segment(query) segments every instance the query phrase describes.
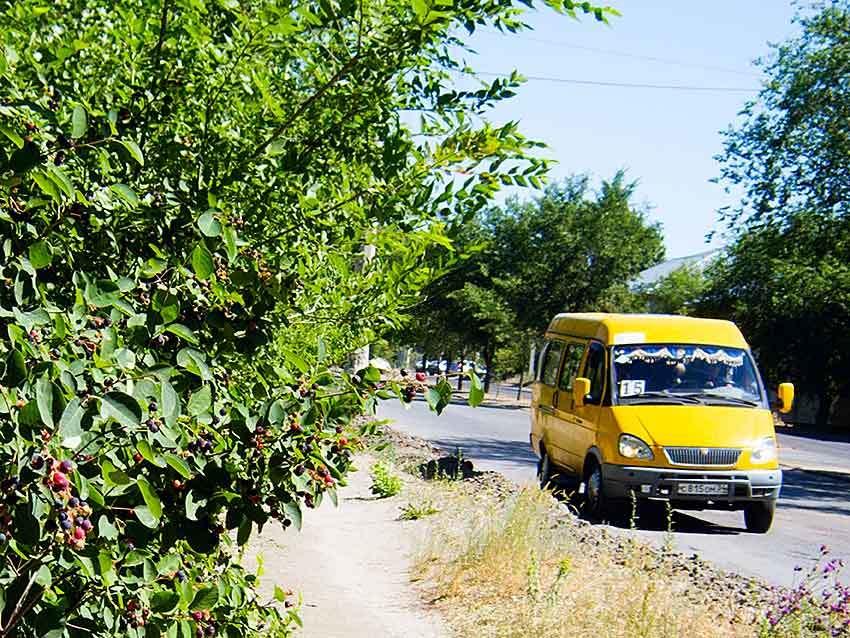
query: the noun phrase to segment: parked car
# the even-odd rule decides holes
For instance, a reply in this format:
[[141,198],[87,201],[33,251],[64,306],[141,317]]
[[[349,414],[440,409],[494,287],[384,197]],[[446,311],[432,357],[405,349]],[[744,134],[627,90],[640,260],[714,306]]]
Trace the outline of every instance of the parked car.
[[[672,508],[743,510],[747,530],[763,534],[771,527],[782,480],[770,403],[748,345],[738,328],[729,321],[657,315],[559,314],[550,322],[533,389],[530,442],[539,459],[538,473],[542,485],[549,485],[557,476],[583,485],[586,510],[593,517],[630,512],[632,498],[651,511],[668,502]],[[795,387],[785,382],[778,387],[778,407],[781,412],[791,411]]]

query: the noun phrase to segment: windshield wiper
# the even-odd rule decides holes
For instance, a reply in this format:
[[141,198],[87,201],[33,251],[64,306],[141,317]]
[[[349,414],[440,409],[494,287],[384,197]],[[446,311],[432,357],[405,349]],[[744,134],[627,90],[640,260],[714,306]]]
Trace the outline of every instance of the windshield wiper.
[[687,404],[703,404],[703,400],[692,394],[684,394],[672,393],[668,391],[648,391],[640,394],[627,397],[620,397],[621,400],[627,400],[631,403],[633,399],[639,400],[642,399],[660,399]]
[[721,401],[725,401],[739,405],[744,405],[752,407],[757,407],[761,404],[757,401],[755,401],[741,398],[722,395],[714,393],[701,393],[703,397]]

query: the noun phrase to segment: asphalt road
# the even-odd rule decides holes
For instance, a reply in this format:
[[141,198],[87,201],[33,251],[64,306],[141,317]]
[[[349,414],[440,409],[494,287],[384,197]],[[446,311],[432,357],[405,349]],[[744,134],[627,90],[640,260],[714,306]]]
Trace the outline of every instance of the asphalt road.
[[[786,585],[794,583],[796,565],[806,567],[820,555],[820,545],[826,545],[833,556],[845,558],[850,564],[850,475],[798,469],[802,467],[818,467],[850,473],[850,440],[824,441],[813,438],[780,434],[780,461],[785,465],[783,486],[778,509],[771,531],[765,535],[746,533],[741,512],[674,512],[673,531],[677,548],[682,552],[695,553],[725,569],[747,575],[760,577],[774,584]],[[440,417],[431,413],[423,401],[416,401],[407,409],[398,402],[385,402],[380,408],[378,417],[393,420],[395,429],[427,439],[450,452],[460,446],[465,456],[473,460],[477,469],[497,471],[520,483],[535,482],[536,458],[528,445],[529,417],[527,408],[509,407],[479,407],[474,409],[458,404],[449,405]],[[639,529],[621,531],[636,534],[652,542],[663,543],[664,532]]]

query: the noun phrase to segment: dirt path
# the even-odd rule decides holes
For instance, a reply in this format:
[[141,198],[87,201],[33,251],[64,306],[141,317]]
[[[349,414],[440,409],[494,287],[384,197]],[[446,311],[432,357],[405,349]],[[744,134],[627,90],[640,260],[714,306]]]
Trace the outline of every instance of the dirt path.
[[343,489],[338,508],[326,501],[318,510],[309,510],[305,515],[302,533],[283,532],[279,528],[269,527],[260,538],[254,541],[251,550],[262,553],[265,564],[263,587],[270,595],[276,582],[285,589],[302,592],[303,598],[302,617],[305,628],[296,635],[301,638],[447,638],[437,615],[422,606],[409,575],[409,553],[418,532],[411,527],[416,524],[397,521],[399,506],[404,503],[404,492],[395,498],[375,500],[369,492],[369,459],[359,458],[357,464],[361,471],[349,475],[349,487]]

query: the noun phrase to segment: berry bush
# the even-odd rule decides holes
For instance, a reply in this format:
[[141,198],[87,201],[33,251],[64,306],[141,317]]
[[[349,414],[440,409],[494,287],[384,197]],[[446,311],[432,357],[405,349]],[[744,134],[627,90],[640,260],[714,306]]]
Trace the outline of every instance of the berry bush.
[[[208,636],[289,635],[296,612],[257,599],[255,576],[241,569],[238,552],[253,533],[272,523],[298,529],[305,511],[337,496],[360,432],[351,422],[382,397],[412,398],[411,391],[382,383],[374,367],[349,376],[336,367],[351,349],[402,320],[423,285],[446,268],[452,233],[503,184],[538,184],[547,162],[528,154],[535,147],[510,124],[497,129],[477,117],[494,102],[511,96],[520,78],[498,79],[469,92],[452,88],[458,28],[521,29],[521,9],[509,2],[337,1],[279,3],[190,0],[0,0],[0,385],[0,636]],[[451,392],[445,382],[425,396],[435,410],[444,407]],[[412,111],[423,114],[415,132],[398,115]],[[574,2],[544,3],[563,13],[575,12]],[[376,247],[376,259],[363,259],[364,245]],[[582,2],[581,8],[604,19],[604,12]]]

